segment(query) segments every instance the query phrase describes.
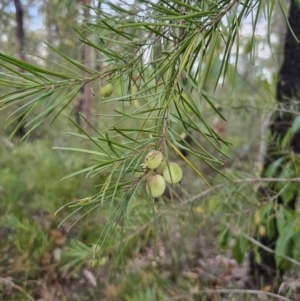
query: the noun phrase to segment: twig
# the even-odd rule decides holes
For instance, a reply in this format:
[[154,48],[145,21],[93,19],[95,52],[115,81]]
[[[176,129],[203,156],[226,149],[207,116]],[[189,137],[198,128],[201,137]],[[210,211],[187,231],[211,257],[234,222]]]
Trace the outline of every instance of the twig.
[[228,4],[218,15],[211,19],[211,21],[202,26],[199,30],[199,32],[201,32],[209,26],[213,25],[215,23],[221,19],[228,11],[232,9],[234,5],[239,4],[237,3],[241,0],[234,0],[233,2]]
[[[233,180],[230,182],[226,182],[215,185],[213,188],[216,189],[220,188],[231,183],[248,183],[267,182],[300,182],[300,178],[289,178],[291,179],[285,178],[244,178],[246,179],[241,179]],[[210,189],[208,189],[196,195],[179,203],[176,207],[180,207],[196,200],[205,196],[211,192],[213,191]]]
[[280,253],[273,250],[264,245],[250,236],[244,233],[242,233],[240,234],[252,243],[263,249],[268,252],[271,253],[275,254],[285,259],[298,266],[300,266],[300,262],[297,261],[292,258],[285,255],[281,254]]
[[[300,182],[300,177],[296,178],[248,178],[242,179],[232,180],[232,183],[248,183],[265,182]],[[222,184],[228,184],[228,182],[224,183]]]
[[223,293],[228,294],[232,293],[241,294],[245,294],[260,295],[260,294],[275,298],[279,300],[286,301],[292,301],[292,300],[282,296],[274,293],[266,292],[259,290],[251,290],[233,289],[202,289],[204,290],[199,290],[196,292],[191,292],[187,294],[184,294],[164,299],[161,301],[173,300],[177,300],[188,297],[192,295],[198,295],[202,293]]
[[19,286],[17,285],[13,282],[7,279],[0,277],[0,282],[4,284],[5,285],[10,286],[14,288],[24,294],[29,300],[34,301],[36,300],[31,296]]
[[[174,211],[174,209],[179,208],[195,201],[203,198],[209,194],[214,192],[210,188],[204,191],[177,204],[172,208],[161,212],[157,214],[156,219],[157,219],[164,215]],[[231,183],[246,183],[267,182],[280,182],[289,181],[300,182],[300,178],[293,178],[289,179],[281,178],[248,178],[244,179],[233,180]],[[154,223],[154,218],[140,227],[135,231],[124,239],[122,243],[125,243],[129,241],[133,238],[141,233]],[[256,241],[256,240],[245,234],[241,234],[250,241],[262,248],[268,251],[275,253],[274,251]],[[300,265],[300,263],[284,255],[278,254],[282,257],[297,265]],[[224,182],[213,186],[214,189],[218,189],[224,186],[229,184],[229,182]],[[117,244],[113,246],[112,245],[111,250],[115,249],[119,245]]]
[[161,137],[159,142],[159,146],[158,150],[161,151],[162,151],[163,147],[164,146],[167,134],[168,125],[169,117],[169,107],[167,107],[165,111],[164,120],[162,131]]
[[10,149],[14,148],[15,145],[10,141],[6,139],[7,138],[1,136],[0,139],[5,146]]
[[263,116],[262,119],[264,119],[261,125],[261,140],[258,157],[257,158],[256,163],[259,167],[259,165],[263,165],[264,161],[264,157],[266,153],[267,146],[266,141],[266,135],[268,127],[270,122],[271,116],[274,113],[270,113],[266,116]]

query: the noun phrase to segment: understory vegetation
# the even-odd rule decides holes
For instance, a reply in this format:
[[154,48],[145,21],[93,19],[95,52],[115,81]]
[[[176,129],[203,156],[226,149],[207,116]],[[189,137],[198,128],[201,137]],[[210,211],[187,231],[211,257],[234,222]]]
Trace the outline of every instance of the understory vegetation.
[[[214,193],[174,153],[171,157],[183,167],[184,175],[181,187],[155,202],[155,215],[142,188],[129,206],[126,227],[117,227],[107,246],[105,256],[94,259],[96,243],[108,220],[109,213],[118,205],[104,205],[83,217],[83,212],[73,214],[73,208],[66,205],[96,193],[105,179],[99,175],[89,178],[83,175],[62,179],[67,175],[89,166],[91,158],[85,154],[52,149],[56,146],[71,145],[75,148],[80,146],[66,132],[58,133],[60,127],[68,131],[69,124],[59,124],[47,131],[46,137],[38,136],[23,144],[18,143],[18,139],[1,144],[0,166],[1,170],[1,233],[1,294],[5,300],[30,300],[26,293],[38,300],[173,300],[209,300],[223,296],[248,300],[256,300],[257,296],[239,291],[247,280],[247,264],[238,265],[234,258],[242,263],[248,243],[246,238],[251,236],[253,219],[258,203],[255,193],[260,164],[255,164],[260,146],[259,130],[262,118],[272,105],[260,104],[258,98],[256,105],[259,109],[253,109],[250,104],[232,108],[224,106],[224,116],[235,115],[224,127],[225,138],[235,143],[225,149],[228,158],[222,170],[231,180],[226,179],[197,160],[192,160],[211,182]],[[206,110],[207,118],[213,120],[211,112]],[[239,240],[241,231],[247,236]],[[233,253],[227,250],[227,246],[233,247]],[[251,126],[256,119],[256,127]],[[121,237],[124,243],[119,244]]]
[[[136,1],[131,6],[121,1],[45,1],[41,4],[16,0],[14,10],[7,1],[2,1],[0,48],[0,165],[0,300],[79,301],[228,300],[297,300],[300,253],[300,223],[297,199],[299,188],[299,157],[293,146],[300,127],[297,98],[278,105],[278,72],[284,57],[282,48],[285,33],[280,31],[287,24],[289,5],[284,1],[253,1],[249,0],[197,1]],[[274,268],[271,283],[259,276],[254,285],[252,269],[255,264],[260,268],[267,261],[265,254],[272,254],[268,266]],[[281,137],[271,137],[270,124],[275,128],[274,116],[281,121],[287,116],[289,123]],[[160,164],[151,167],[145,158],[153,150],[159,153],[159,163],[165,162],[164,172],[158,177]],[[154,175],[164,181],[155,198],[149,180]],[[172,184],[171,161],[180,173],[178,181]],[[285,273],[278,286],[273,279],[278,271]],[[10,44],[7,37],[16,33],[16,44]],[[33,20],[43,22],[39,29],[35,28]],[[6,22],[13,18],[12,10],[16,14],[14,22]],[[266,166],[266,152],[271,158]],[[39,13],[45,18],[39,21]]]

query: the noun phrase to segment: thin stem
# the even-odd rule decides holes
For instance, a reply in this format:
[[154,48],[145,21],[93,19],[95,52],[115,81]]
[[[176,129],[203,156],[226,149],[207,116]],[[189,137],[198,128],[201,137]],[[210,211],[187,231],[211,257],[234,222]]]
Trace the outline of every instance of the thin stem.
[[161,151],[162,151],[163,147],[164,147],[167,136],[168,123],[169,119],[169,107],[167,107],[165,111],[164,120],[162,131],[161,138],[160,138],[158,150]]
[[279,300],[286,301],[292,301],[292,300],[277,294],[263,291],[259,290],[253,290],[233,289],[202,289],[204,290],[199,290],[195,292],[191,292],[187,294],[178,295],[174,297],[163,299],[163,301],[172,300],[180,300],[180,299],[188,297],[192,295],[197,295],[205,293],[218,293],[229,294],[233,293],[238,294],[242,294],[259,295],[263,295],[275,298]]
[[17,290],[25,295],[29,300],[34,301],[36,300],[31,296],[23,289],[19,286],[17,285],[13,282],[5,278],[0,277],[0,283],[5,284],[3,285],[9,286]]

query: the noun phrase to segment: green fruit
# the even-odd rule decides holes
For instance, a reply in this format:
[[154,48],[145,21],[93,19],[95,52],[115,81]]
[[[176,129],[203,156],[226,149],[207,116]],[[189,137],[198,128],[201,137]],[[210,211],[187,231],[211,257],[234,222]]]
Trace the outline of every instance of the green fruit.
[[156,150],[153,150],[148,153],[145,158],[145,165],[150,169],[156,169],[161,164],[163,160],[163,156],[161,152]]
[[170,184],[176,184],[180,182],[182,178],[183,174],[181,167],[177,164],[177,163],[171,162],[164,168],[163,172],[163,176],[166,182]]
[[135,177],[138,178],[142,177],[142,182],[146,182],[146,181],[149,177],[150,176],[154,174],[154,170],[149,170],[147,174],[145,174],[145,171],[137,172],[135,173]]
[[157,167],[156,172],[157,173],[161,175],[163,174],[163,171],[164,169],[167,165],[166,161],[163,159],[162,163]]
[[[161,175],[155,174],[153,175],[152,175],[148,178],[146,186],[146,190],[149,195],[152,195],[153,198],[157,198],[161,196],[164,192],[166,188],[166,182],[164,178]],[[151,190],[151,194],[150,192]]]
[[103,97],[108,97],[112,94],[113,90],[113,87],[111,83],[108,83],[106,84],[100,88],[100,92]]

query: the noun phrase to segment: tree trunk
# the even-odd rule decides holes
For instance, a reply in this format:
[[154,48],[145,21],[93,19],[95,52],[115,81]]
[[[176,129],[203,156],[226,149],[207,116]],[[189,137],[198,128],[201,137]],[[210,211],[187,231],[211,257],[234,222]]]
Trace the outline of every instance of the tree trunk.
[[16,13],[16,35],[18,47],[18,53],[19,59],[24,61],[25,59],[24,51],[25,45],[24,31],[23,22],[23,9],[20,0],[14,0],[14,2]]
[[[91,83],[86,83],[81,91],[81,99],[79,103],[79,109],[83,108],[83,112],[86,119],[91,123],[91,99],[92,89]],[[84,44],[82,50],[82,59],[86,66],[90,66],[91,57],[90,54],[90,47],[86,44]],[[82,0],[83,5],[85,5],[84,10],[84,17],[87,22],[88,22],[89,16],[89,10],[90,0]],[[91,134],[91,127],[86,123],[84,123],[85,129],[87,133]],[[89,76],[88,72],[84,72],[84,76]],[[82,103],[83,105],[80,104]]]
[[[23,22],[23,9],[20,0],[14,0],[15,9],[16,13],[16,39],[18,47],[18,56],[20,60],[25,61],[25,56],[24,52],[25,46],[25,40]],[[21,138],[25,136],[26,132],[25,126],[23,123],[19,128],[17,132],[17,135]],[[21,123],[24,122],[22,121],[23,117],[21,115],[17,122]],[[23,70],[19,69],[20,73],[21,72]]]
[[[284,59],[279,74],[277,86],[277,91],[278,109],[285,109],[280,112],[278,110],[272,115],[270,126],[271,139],[268,143],[267,151],[264,162],[262,177],[267,177],[267,169],[275,161],[283,156],[282,141],[297,115],[283,111],[287,110],[291,111],[292,103],[299,102],[300,94],[300,62],[299,57],[300,49],[300,45],[295,38],[294,35],[300,40],[300,9],[294,0],[291,0],[290,10],[288,19],[293,32],[293,34],[289,29],[286,34],[284,49]],[[276,266],[275,254],[259,248],[257,249],[260,259],[260,263],[256,263],[254,252],[251,253],[250,262],[251,260],[251,273],[250,277],[255,288],[270,285],[274,291],[276,290],[284,272],[284,268]],[[274,183],[273,185],[265,186],[260,189],[258,193],[259,199],[263,202],[268,202],[272,207],[271,215],[273,216],[272,225],[274,229],[271,237],[269,233],[259,233],[259,227],[257,227],[256,239],[262,244],[275,251],[276,246],[276,242],[279,236],[279,231],[276,220],[279,206],[283,206],[289,210],[295,210],[296,197],[298,193],[294,193],[288,202],[285,203]],[[290,139],[289,151],[300,154],[300,130]],[[284,167],[283,165],[278,167],[273,177],[278,177]],[[299,103],[293,109],[299,112]]]

